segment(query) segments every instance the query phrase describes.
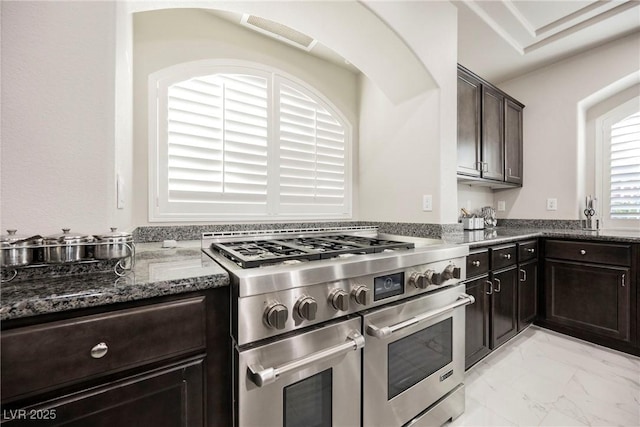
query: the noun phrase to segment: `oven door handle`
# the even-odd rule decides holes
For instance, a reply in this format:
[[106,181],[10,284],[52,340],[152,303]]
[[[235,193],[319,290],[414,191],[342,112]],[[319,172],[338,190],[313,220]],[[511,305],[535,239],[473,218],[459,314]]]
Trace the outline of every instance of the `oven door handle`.
[[281,376],[308,366],[352,351],[356,351],[364,347],[365,343],[365,338],[357,330],[353,330],[347,337],[347,342],[327,348],[295,360],[276,367],[264,368],[259,364],[249,366],[249,379],[259,387],[275,382]]
[[372,324],[369,324],[366,329],[367,334],[379,339],[387,338],[396,332],[406,328],[431,319],[445,313],[453,310],[459,307],[475,303],[475,298],[471,295],[464,293],[458,296],[456,302],[447,305],[435,310],[419,315],[398,323],[380,328]]

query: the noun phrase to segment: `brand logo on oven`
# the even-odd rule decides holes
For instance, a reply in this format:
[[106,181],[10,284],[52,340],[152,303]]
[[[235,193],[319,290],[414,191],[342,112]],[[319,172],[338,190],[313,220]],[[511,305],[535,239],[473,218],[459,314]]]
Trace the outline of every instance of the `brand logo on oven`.
[[453,370],[451,370],[440,376],[440,382],[441,382],[448,378],[452,375],[453,375]]

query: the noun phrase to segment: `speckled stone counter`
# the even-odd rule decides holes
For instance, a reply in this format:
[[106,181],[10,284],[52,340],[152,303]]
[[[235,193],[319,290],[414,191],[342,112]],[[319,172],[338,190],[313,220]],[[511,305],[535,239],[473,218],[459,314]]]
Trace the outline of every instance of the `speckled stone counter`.
[[175,249],[162,249],[160,243],[148,243],[136,245],[136,258],[135,267],[123,277],[119,277],[114,273],[97,273],[17,280],[3,284],[0,288],[0,320],[6,320],[41,314],[59,312],[73,309],[91,307],[206,289],[229,285],[229,276],[223,269],[200,250],[200,241],[182,241]]
[[471,248],[512,242],[530,238],[543,237],[553,237],[569,239],[621,242],[640,243],[640,231],[590,231],[578,229],[553,229],[502,227],[497,227],[490,229],[479,230],[473,231],[465,231],[461,233],[444,234],[442,238],[446,243],[467,244]]

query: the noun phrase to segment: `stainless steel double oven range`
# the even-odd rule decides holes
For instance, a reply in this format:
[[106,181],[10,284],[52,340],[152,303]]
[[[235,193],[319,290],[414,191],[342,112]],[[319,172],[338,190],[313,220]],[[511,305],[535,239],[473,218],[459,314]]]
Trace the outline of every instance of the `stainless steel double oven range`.
[[444,245],[442,241],[380,234],[375,227],[338,227],[340,228],[203,233],[203,250],[231,274],[232,335],[234,344],[234,424],[238,427],[256,426],[309,427],[347,426],[388,427],[440,425],[464,412],[464,306],[475,301],[464,290],[466,246]]

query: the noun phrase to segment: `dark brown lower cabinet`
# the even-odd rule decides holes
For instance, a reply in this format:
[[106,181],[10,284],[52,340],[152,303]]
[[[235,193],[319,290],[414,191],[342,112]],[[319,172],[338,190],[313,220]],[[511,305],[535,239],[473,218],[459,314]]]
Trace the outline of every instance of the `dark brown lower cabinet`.
[[577,330],[623,341],[631,341],[630,328],[630,317],[631,313],[630,294],[632,286],[630,280],[630,268],[621,266],[612,266],[556,260],[547,260],[545,266],[545,281],[546,321]]
[[96,427],[129,426],[179,427],[204,426],[203,381],[204,360],[200,358],[140,375],[117,381],[107,385],[65,396],[61,398],[18,410],[3,409],[3,418],[8,426],[35,426]]
[[538,310],[538,280],[537,275],[538,265],[537,260],[519,265],[518,294],[518,332],[522,331],[526,327],[533,323],[537,316]]
[[489,323],[491,310],[490,306],[491,298],[489,294],[490,286],[487,274],[476,279],[466,283],[466,293],[476,298],[474,304],[468,305],[465,312],[466,331],[465,340],[465,368],[467,369],[483,358],[491,352],[490,343],[490,325]]
[[518,281],[517,268],[514,266],[507,269],[494,272],[490,276],[493,283],[493,289],[491,309],[491,347],[493,350],[517,334]]

